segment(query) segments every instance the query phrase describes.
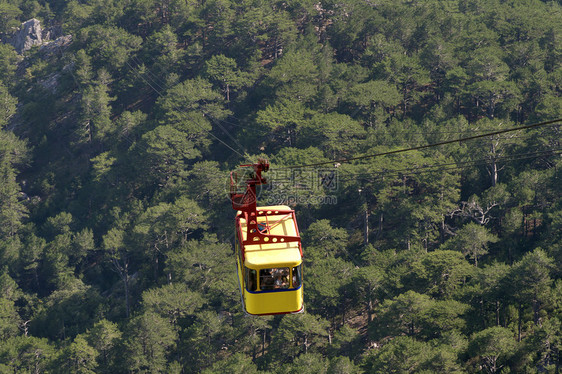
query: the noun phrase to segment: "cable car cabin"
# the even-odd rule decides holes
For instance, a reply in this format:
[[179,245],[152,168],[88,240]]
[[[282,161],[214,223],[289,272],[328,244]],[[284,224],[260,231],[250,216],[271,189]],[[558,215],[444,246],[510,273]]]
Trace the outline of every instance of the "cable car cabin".
[[[239,244],[247,241],[247,222],[243,215],[240,211],[236,219],[236,252],[239,282],[242,298],[243,307],[247,313],[257,315],[291,313],[297,313],[303,311],[302,272],[302,259],[300,243],[296,241],[286,242],[274,237],[265,243],[257,244]],[[267,230],[271,235],[298,237],[298,230],[293,210],[286,206],[268,206],[257,209],[257,221],[258,229]]]
[[[254,169],[240,181],[238,173],[231,173],[230,194],[233,208],[237,211],[235,222],[236,234],[236,253],[237,269],[242,302],[245,312],[252,315],[298,313],[303,311],[302,262],[302,250],[299,232],[294,211],[287,206],[268,206],[256,208],[256,185],[265,184],[266,180],[260,173],[268,170],[269,164],[263,159],[256,164],[241,166]],[[244,185],[244,190],[239,190],[240,182]]]

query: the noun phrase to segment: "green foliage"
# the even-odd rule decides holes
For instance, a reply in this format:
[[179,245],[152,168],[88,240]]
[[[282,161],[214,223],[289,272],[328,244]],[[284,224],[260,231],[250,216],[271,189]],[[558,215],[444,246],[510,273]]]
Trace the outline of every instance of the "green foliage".
[[0,336],[2,340],[6,340],[11,337],[17,335],[19,325],[20,321],[13,301],[4,298],[0,298]]
[[16,53],[12,46],[7,44],[2,43],[0,46],[0,74],[2,85],[8,86],[12,86],[14,83],[15,73],[17,66],[18,58]]
[[11,28],[19,26],[21,22],[18,22],[18,18],[22,12],[17,5],[12,4],[8,2],[4,2],[0,4],[0,33],[7,33],[11,31]]
[[110,156],[109,152],[105,152],[91,159],[93,165],[94,181],[99,182],[106,179],[117,159]]
[[159,250],[168,250],[173,246],[185,243],[193,231],[206,227],[205,221],[206,219],[204,211],[193,201],[185,197],[181,197],[172,203],[160,203],[147,209],[140,217],[134,229],[134,233],[139,236],[139,242],[144,243],[150,247],[153,246]]
[[[311,113],[301,102],[284,98],[276,101],[274,105],[269,105],[264,109],[257,112],[256,117],[257,124],[273,133],[275,143],[283,142],[288,144],[284,145],[290,147],[300,140],[299,135],[304,132],[303,129],[306,125],[307,120]],[[271,139],[267,139],[267,143],[269,143]]]
[[302,235],[303,244],[307,249],[308,256],[307,261],[311,264],[323,258],[330,258],[343,255],[343,249],[347,247],[348,241],[348,235],[343,229],[333,228],[328,220],[320,220],[311,224],[307,230]]
[[44,338],[39,338],[32,336],[18,336],[4,340],[0,344],[0,360],[3,366],[0,366],[3,370],[14,372],[31,373],[38,371],[46,371],[50,368],[51,364],[56,356],[56,348]]
[[[16,175],[15,171],[8,162],[1,162],[5,160],[0,160],[0,178],[4,181],[0,186],[0,238],[6,238],[13,237],[18,231],[22,224],[22,219],[26,216],[27,210],[25,206],[18,200],[19,190],[16,180]],[[10,152],[7,148],[4,152]]]
[[496,237],[488,231],[485,227],[473,222],[470,222],[459,230],[456,234],[456,236],[450,239],[443,245],[444,249],[454,250],[462,252],[466,256],[470,258],[474,262],[475,266],[478,266],[478,258],[488,253],[488,245],[497,241]]
[[[233,265],[230,259],[230,248],[213,237],[205,237],[201,240],[191,240],[176,248],[168,254],[165,271],[172,280],[186,283],[191,290],[197,291],[206,296],[206,302],[235,303],[239,302],[239,296],[236,281],[236,274],[228,269],[233,269]],[[192,294],[196,301],[203,302],[198,294]],[[190,302],[186,298],[185,302]]]
[[169,89],[166,95],[159,99],[157,104],[161,113],[161,122],[173,127],[178,130],[185,132],[188,139],[193,140],[198,140],[207,136],[207,132],[211,129],[211,122],[213,119],[222,120],[230,113],[223,106],[223,99],[221,94],[213,90],[211,83],[201,78],[191,80],[187,80]]
[[256,365],[252,362],[251,358],[241,353],[236,353],[224,360],[214,363],[211,367],[206,369],[202,371],[203,374],[222,373],[227,373],[231,374],[240,373],[257,374],[258,372]]
[[154,130],[145,133],[139,143],[132,145],[130,157],[133,158],[141,157],[146,161],[142,164],[136,165],[132,168],[136,177],[143,176],[138,183],[142,186],[147,185],[151,190],[157,185],[168,185],[175,182],[177,178],[183,176],[182,173],[185,168],[188,161],[195,159],[201,156],[200,151],[195,148],[195,144],[186,137],[184,133],[169,125],[157,126]]
[[41,307],[40,311],[36,314],[31,322],[31,329],[36,335],[49,337],[51,339],[63,339],[67,337],[73,337],[83,332],[92,325],[101,312],[101,296],[90,286],[85,285],[82,281],[75,279],[65,279],[64,288],[51,293],[45,301],[45,305]]
[[111,109],[109,105],[112,99],[108,94],[108,86],[102,82],[104,78],[101,78],[99,82],[86,88],[83,93],[82,98],[82,112],[81,121],[84,125],[86,132],[84,135],[85,141],[89,142],[98,141],[103,141],[107,137],[113,133],[111,117]]
[[125,356],[126,360],[120,362],[124,370],[146,371],[153,372],[164,372],[167,352],[175,346],[177,338],[177,333],[169,323],[163,318],[152,312],[146,312],[131,319],[127,327],[127,335],[124,342]]
[[[433,300],[423,294],[419,294],[413,291],[408,291],[391,300],[387,300],[376,310],[377,316],[370,327],[371,333],[375,337],[381,338],[387,336],[393,336],[404,335],[428,338],[437,337],[448,331],[457,330],[463,330],[465,321],[460,317],[468,310],[468,306],[457,301],[452,300],[440,301]],[[398,315],[402,316],[398,321],[395,317]]]
[[512,290],[511,295],[519,304],[520,309],[524,305],[531,305],[533,313],[533,320],[535,324],[539,324],[542,308],[549,307],[551,288],[553,280],[551,279],[550,274],[553,268],[553,260],[542,250],[539,248],[527,254],[518,262],[512,267],[509,279],[515,287]]
[[312,117],[309,122],[305,122],[303,132],[301,143],[308,144],[324,149],[324,153],[332,159],[341,159],[353,153],[356,149],[356,144],[359,139],[362,139],[365,134],[363,127],[357,122],[348,116],[336,113],[324,114],[315,113]]
[[148,290],[143,293],[143,306],[145,310],[153,312],[169,319],[171,324],[177,324],[180,318],[185,318],[189,315],[193,315],[196,310],[200,309],[204,301],[200,294],[190,291],[186,284],[177,284],[173,284],[165,285],[158,289],[152,290]]
[[103,67],[111,71],[122,68],[127,62],[131,54],[135,52],[141,47],[142,40],[139,36],[128,34],[125,30],[110,26],[95,25],[80,29],[77,39],[84,47],[89,56],[91,56],[94,62],[94,66]]
[[25,205],[20,201],[19,197],[21,191],[17,181],[18,169],[16,168],[27,160],[27,151],[25,143],[17,138],[13,133],[3,130],[1,127],[7,123],[10,118],[15,112],[16,100],[5,91],[2,95],[3,87],[0,85],[0,98],[3,102],[2,112],[4,117],[0,119],[0,177],[2,181],[0,185],[0,239],[7,239],[14,236],[19,230],[28,211]]
[[206,310],[197,314],[196,319],[190,327],[186,329],[180,350],[185,353],[183,357],[185,361],[184,366],[189,368],[191,372],[199,372],[202,368],[211,366],[217,359],[222,346],[232,333],[232,328],[222,316],[211,310]]
[[331,360],[327,373],[330,374],[357,374],[362,373],[362,370],[356,365],[346,356],[340,356]]
[[316,353],[309,353],[301,355],[295,359],[292,363],[283,367],[276,371],[277,373],[284,374],[295,374],[304,372],[304,371],[312,373],[325,374],[327,373],[329,363],[327,359],[320,354]]
[[295,358],[302,353],[305,354],[318,352],[320,348],[326,345],[327,341],[325,338],[328,333],[328,321],[309,313],[292,316],[291,315],[283,317],[275,334],[272,338],[275,347],[273,355],[280,355],[284,357]]
[[410,337],[397,337],[382,347],[382,349],[372,352],[365,359],[363,364],[366,370],[370,372],[392,372],[396,373],[414,371],[419,371],[424,363],[429,359],[427,349],[427,344],[416,340]]
[[70,372],[84,374],[92,374],[96,372],[97,367],[97,363],[96,359],[99,353],[94,348],[90,346],[82,335],[78,335],[62,352],[57,361],[56,366],[53,370],[53,372],[60,373]]
[[360,113],[367,123],[371,126],[379,126],[385,122],[389,117],[389,113],[397,107],[400,102],[400,94],[396,87],[383,80],[371,80],[364,83],[359,83],[354,86],[347,92],[346,99],[350,104],[350,108],[356,108],[356,112]]
[[231,94],[231,90],[242,87],[247,83],[243,73],[237,69],[237,65],[234,59],[221,55],[215,55],[206,62],[204,72],[210,79],[218,84],[224,92],[226,101],[230,101]]
[[516,347],[516,342],[512,332],[505,328],[501,327],[492,327],[481,331],[473,335],[469,344],[469,351],[471,356],[481,364],[488,372],[493,373],[498,372],[504,366],[506,361],[513,354]]
[[89,345],[94,348],[97,354],[98,370],[101,372],[105,372],[109,373],[120,357],[118,349],[119,348],[118,344],[122,336],[122,333],[116,324],[104,319],[98,322],[89,330],[84,335],[84,336]]
[[0,114],[1,112],[0,121],[0,129],[7,125],[10,119],[16,112],[17,99],[10,95],[7,89],[2,85],[0,85]]
[[[402,372],[441,373],[482,372],[560,372],[562,301],[562,221],[559,124],[453,143],[449,141],[552,119],[562,116],[561,3],[550,1],[350,1],[341,2],[240,0],[185,1],[111,0],[67,1],[12,0],[0,2],[0,198],[0,372],[204,373],[223,372],[319,373]],[[257,155],[271,159],[270,184],[260,191],[259,204],[286,204],[296,209],[304,250],[303,284],[305,314],[251,318],[242,313],[232,245],[233,212],[228,198],[230,169],[255,161]],[[51,35],[72,35],[71,45],[52,40],[19,56],[9,42],[16,27],[34,16]],[[317,181],[334,176],[332,188],[323,188]]]
[[473,273],[473,270],[460,253],[452,251],[437,250],[424,255],[412,264],[413,277],[407,281],[413,288],[421,290],[424,294],[428,294],[437,298],[449,299],[459,292],[463,286]]
[[305,269],[309,279],[307,286],[308,291],[306,300],[310,305],[309,309],[313,312],[326,316],[345,311],[346,305],[344,301],[346,290],[349,290],[350,283],[353,278],[353,268],[351,264],[339,258],[327,257],[329,258],[319,258],[310,266]]
[[281,57],[269,73],[267,77],[268,88],[275,92],[275,96],[281,99],[296,100],[302,103],[309,101],[316,93],[317,88],[318,70],[313,60],[312,54],[308,51],[298,50],[289,52]]

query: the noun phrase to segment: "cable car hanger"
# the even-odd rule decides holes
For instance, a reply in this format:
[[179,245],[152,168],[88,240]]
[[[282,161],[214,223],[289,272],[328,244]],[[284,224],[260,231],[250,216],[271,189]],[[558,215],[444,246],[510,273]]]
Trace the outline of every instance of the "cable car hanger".
[[[260,158],[257,163],[241,165],[239,167],[254,168],[248,179],[244,180],[245,190],[242,192],[238,190],[239,175],[235,172],[230,172],[230,196],[233,209],[241,212],[240,214],[247,224],[246,230],[246,240],[242,241],[242,245],[274,243],[300,242],[300,236],[278,235],[272,234],[271,230],[283,220],[290,217],[294,218],[294,211],[290,210],[274,209],[276,210],[267,209],[261,210],[257,208],[256,186],[265,184],[268,182],[261,173],[269,171],[269,164],[267,160]],[[268,217],[272,215],[278,216],[283,215],[283,217],[270,224]],[[260,221],[259,225],[257,217],[261,216],[265,217],[265,224]]]

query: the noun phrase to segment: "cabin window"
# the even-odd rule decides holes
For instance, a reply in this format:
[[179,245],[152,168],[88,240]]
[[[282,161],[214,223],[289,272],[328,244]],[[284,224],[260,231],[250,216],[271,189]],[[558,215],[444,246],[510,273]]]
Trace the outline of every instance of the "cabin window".
[[289,270],[288,266],[283,268],[278,268],[260,269],[259,273],[260,275],[260,290],[266,290],[285,289],[289,288]]
[[302,279],[302,265],[300,265],[296,267],[293,267],[292,272],[292,286],[293,288],[297,288],[301,285]]
[[252,269],[246,268],[246,272],[245,276],[246,280],[246,289],[249,291],[256,291],[257,289],[257,274],[256,270]]

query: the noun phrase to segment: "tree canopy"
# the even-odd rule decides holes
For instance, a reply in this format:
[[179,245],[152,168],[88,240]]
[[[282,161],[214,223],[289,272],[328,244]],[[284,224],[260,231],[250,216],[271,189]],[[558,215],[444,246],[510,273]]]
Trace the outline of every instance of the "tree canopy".
[[[557,373],[562,371],[562,192],[561,128],[558,122],[522,131],[496,132],[562,118],[562,5],[560,1],[520,0],[317,1],[211,0],[204,1],[7,0],[0,2],[0,372],[21,373],[327,373]],[[304,249],[303,282],[305,314],[251,318],[242,313],[233,248],[233,212],[228,196],[228,172],[262,157],[270,159],[269,184],[259,191],[258,205],[287,205],[295,209]],[[13,45],[20,24],[33,18],[41,22],[41,44],[17,53]]]

